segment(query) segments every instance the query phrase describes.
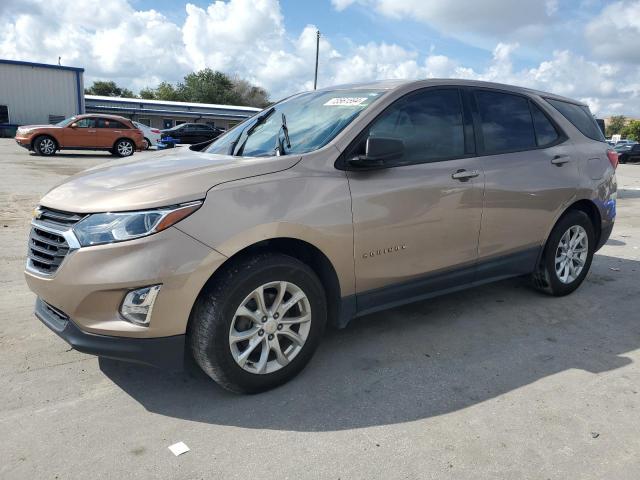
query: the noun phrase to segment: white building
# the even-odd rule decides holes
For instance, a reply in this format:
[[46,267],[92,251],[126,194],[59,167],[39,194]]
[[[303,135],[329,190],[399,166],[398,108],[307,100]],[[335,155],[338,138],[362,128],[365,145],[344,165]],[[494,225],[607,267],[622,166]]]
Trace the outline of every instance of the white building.
[[85,95],[86,113],[106,113],[120,115],[155,128],[164,129],[183,123],[203,123],[222,128],[227,129],[261,110],[257,108],[242,106],[180,102],[101,96]]
[[83,68],[0,59],[0,136],[13,136],[16,126],[31,124],[46,124],[55,123],[65,118],[84,112],[84,99]]

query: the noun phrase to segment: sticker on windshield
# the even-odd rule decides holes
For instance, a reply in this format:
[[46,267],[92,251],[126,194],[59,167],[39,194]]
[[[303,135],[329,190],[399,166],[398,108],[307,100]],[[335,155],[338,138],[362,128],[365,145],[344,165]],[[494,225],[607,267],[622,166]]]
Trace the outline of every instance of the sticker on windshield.
[[365,97],[336,97],[332,98],[325,103],[324,106],[358,106],[364,104],[362,103],[369,99]]

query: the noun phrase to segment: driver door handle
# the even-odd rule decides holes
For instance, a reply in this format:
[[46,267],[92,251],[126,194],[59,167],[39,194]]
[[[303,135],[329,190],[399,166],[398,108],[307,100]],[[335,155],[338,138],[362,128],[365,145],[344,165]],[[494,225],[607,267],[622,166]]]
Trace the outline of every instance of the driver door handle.
[[452,179],[454,179],[462,181],[467,181],[471,178],[479,177],[480,173],[478,170],[474,170],[468,171],[469,170],[460,169],[451,175]]

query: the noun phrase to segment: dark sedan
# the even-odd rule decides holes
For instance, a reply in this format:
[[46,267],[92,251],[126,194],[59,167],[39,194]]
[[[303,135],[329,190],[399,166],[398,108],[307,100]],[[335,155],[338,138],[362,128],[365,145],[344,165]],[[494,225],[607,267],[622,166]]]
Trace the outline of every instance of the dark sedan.
[[620,150],[618,152],[619,163],[637,162],[640,161],[640,144],[632,144],[628,149]]
[[165,129],[161,131],[163,139],[169,137],[174,143],[187,144],[196,144],[213,140],[219,136],[225,130],[205,124],[191,123],[184,123],[169,129]]

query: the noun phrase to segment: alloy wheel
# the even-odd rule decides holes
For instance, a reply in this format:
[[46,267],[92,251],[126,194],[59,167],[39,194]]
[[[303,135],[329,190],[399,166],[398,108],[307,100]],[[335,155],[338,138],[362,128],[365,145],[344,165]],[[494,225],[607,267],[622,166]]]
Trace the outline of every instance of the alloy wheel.
[[48,138],[45,138],[41,140],[39,144],[39,148],[42,153],[46,155],[50,155],[54,153],[55,151],[55,144],[52,139]]
[[573,225],[562,236],[556,249],[555,260],[554,264],[557,277],[562,283],[569,284],[575,281],[580,275],[586,263],[588,254],[588,237],[584,228],[579,225]]
[[252,291],[241,303],[234,314],[229,333],[229,344],[233,358],[239,366],[248,372],[256,374],[267,374],[275,372],[289,364],[301,351],[309,334],[312,320],[310,303],[305,293],[293,283],[284,281],[277,281],[264,284]]
[[132,154],[133,152],[133,147],[131,143],[126,141],[123,141],[118,143],[117,149],[118,153],[122,156],[128,156]]

